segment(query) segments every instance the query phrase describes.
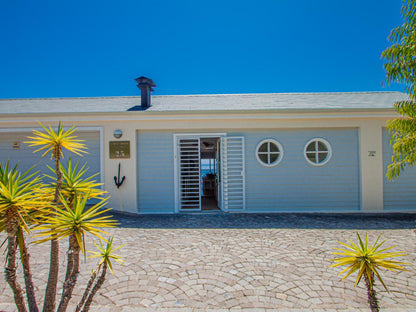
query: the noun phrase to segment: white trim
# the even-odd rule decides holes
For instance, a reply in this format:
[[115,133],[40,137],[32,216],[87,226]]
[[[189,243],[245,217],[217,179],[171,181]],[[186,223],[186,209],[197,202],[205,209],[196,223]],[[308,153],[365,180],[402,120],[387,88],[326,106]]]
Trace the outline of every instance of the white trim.
[[[282,146],[277,140],[269,138],[270,139],[265,139],[258,143],[255,154],[256,158],[259,163],[260,164],[265,167],[274,167],[278,165],[283,159],[284,155],[284,151]],[[269,156],[269,161],[270,159],[270,154],[277,154],[279,155],[275,162],[268,164],[262,161],[259,156],[259,147],[265,143],[272,143],[276,145],[279,150],[278,154],[277,152],[272,152],[268,151],[267,153],[261,152],[261,154],[264,154]]]
[[173,144],[174,164],[174,174],[173,178],[174,190],[174,211],[175,213],[179,213],[179,195],[178,170],[179,172],[178,167],[179,166],[178,159],[178,151],[177,136],[175,133],[173,136]]
[[100,180],[101,186],[101,190],[104,191],[105,191],[105,183],[104,185],[105,179],[105,174],[104,155],[104,131],[103,127],[97,127],[99,131],[100,137],[100,176],[101,182]]
[[263,119],[281,120],[290,119],[296,120],[313,119],[331,119],[338,118],[342,119],[349,118],[389,118],[387,119],[400,117],[393,108],[388,110],[384,109],[364,110],[344,110],[340,109],[322,110],[313,109],[309,110],[269,110],[237,111],[196,111],[144,112],[146,114],[131,114],[134,112],[90,113],[84,113],[68,114],[56,116],[45,116],[45,114],[6,114],[0,117],[0,123],[14,123],[31,122],[37,117],[42,119],[42,123],[54,123],[60,120],[66,123],[93,122],[130,121],[138,122],[141,121],[171,121],[215,119],[217,120],[250,119],[258,120]]
[[[307,162],[312,165],[317,167],[322,166],[328,163],[332,156],[332,148],[329,142],[326,140],[322,138],[313,138],[306,143],[304,147],[304,157]],[[328,153],[326,158],[323,162],[317,163],[311,161],[307,156],[307,146],[313,142],[320,142],[324,144],[327,148],[328,149]],[[318,156],[319,152],[320,151],[315,151],[317,156]]]
[[246,164],[245,153],[246,148],[245,145],[245,139],[242,135],[241,137],[242,143],[242,171],[241,173],[243,181],[242,191],[243,201],[243,205],[242,210],[246,211],[246,187],[245,162]]
[[[0,132],[11,133],[27,132],[31,132],[34,130],[41,131],[45,130],[41,127],[28,127],[24,128],[22,127],[16,128],[12,128],[8,127],[10,128],[0,128]],[[102,131],[104,127],[79,126],[81,127],[75,126],[76,130],[85,131]],[[68,130],[72,127],[63,127],[64,130]],[[57,130],[57,127],[52,127],[53,130]]]
[[217,137],[224,137],[228,135],[225,133],[174,133],[174,138],[177,137],[182,136],[186,136],[198,138],[202,138]]

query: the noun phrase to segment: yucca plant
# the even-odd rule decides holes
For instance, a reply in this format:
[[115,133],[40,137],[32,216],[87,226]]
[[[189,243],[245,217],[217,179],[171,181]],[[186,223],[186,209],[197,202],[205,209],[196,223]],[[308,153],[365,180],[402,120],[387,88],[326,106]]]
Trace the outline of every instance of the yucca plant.
[[364,243],[357,231],[358,242],[359,241],[358,245],[349,240],[349,244],[338,242],[347,249],[334,248],[339,251],[331,253],[333,254],[341,256],[330,261],[336,262],[329,267],[348,266],[337,275],[345,274],[342,280],[343,280],[355,272],[359,271],[354,286],[358,285],[360,281],[364,278],[367,290],[369,306],[372,312],[378,312],[379,310],[378,300],[374,288],[375,276],[380,281],[388,293],[387,287],[380,275],[379,269],[383,268],[392,271],[406,270],[403,265],[408,265],[409,263],[391,260],[387,259],[407,255],[402,252],[387,252],[396,246],[380,249],[385,241],[379,242],[380,234],[374,244],[370,245],[368,241],[368,233],[366,233],[366,237]]
[[[96,173],[90,176],[86,176],[88,169],[85,162],[80,168],[79,160],[73,165],[71,158],[69,158],[66,167],[61,163],[60,165],[60,169],[62,176],[61,193],[68,203],[71,205],[72,201],[76,194],[84,196],[88,195],[89,199],[95,198],[100,199],[105,193],[105,191],[101,190],[102,183],[97,182],[93,179],[100,173]],[[57,184],[55,180],[56,170],[48,166],[48,167],[54,174],[54,176],[44,175],[55,182],[50,183],[54,190]]]
[[24,232],[28,233],[32,224],[36,222],[36,218],[49,205],[49,199],[40,192],[41,186],[39,177],[30,169],[22,173],[17,170],[17,165],[11,168],[8,160],[5,165],[0,164],[0,231],[6,231],[8,240],[5,274],[6,280],[12,289],[18,311],[26,311],[24,300],[24,293],[16,278],[16,256],[17,246],[19,246],[24,273],[24,277],[26,289],[26,293],[29,305],[30,311],[38,311],[29,263],[29,256],[24,238]]
[[[16,305],[19,312],[27,310],[24,300],[24,291],[17,281],[16,270],[16,253],[19,246],[23,266],[26,291],[30,312],[38,312],[29,263],[29,256],[24,237],[25,232],[32,230],[38,231],[39,242],[52,241],[51,252],[49,278],[45,295],[43,311],[55,311],[57,284],[50,277],[57,279],[58,275],[58,240],[69,237],[68,261],[66,275],[63,286],[62,294],[57,311],[62,312],[66,311],[70,299],[79,273],[80,252],[85,255],[85,240],[88,235],[95,236],[104,241],[103,234],[108,234],[102,228],[113,227],[117,224],[107,212],[111,209],[104,209],[107,200],[101,198],[104,192],[97,187],[102,185],[92,179],[96,176],[86,177],[86,165],[73,164],[70,158],[66,168],[61,164],[62,150],[66,149],[80,155],[84,150],[85,146],[73,135],[75,128],[71,128],[66,132],[60,123],[56,133],[51,128],[43,127],[46,133],[34,131],[35,136],[30,137],[29,145],[40,147],[35,151],[43,151],[43,158],[50,152],[55,162],[55,169],[50,168],[56,174],[56,178],[49,176],[53,181],[48,187],[40,183],[40,178],[29,170],[22,174],[17,170],[17,166],[10,168],[8,161],[3,167],[0,163],[0,231],[7,231],[8,253],[6,260],[5,276],[14,293]],[[91,293],[88,291],[83,303],[88,302],[88,308],[95,289],[99,289],[105,277],[105,271],[97,281]],[[98,198],[99,203],[94,205],[87,205],[89,198]],[[103,268],[111,267],[111,263],[104,264],[100,262],[97,273]],[[112,258],[111,240],[106,259]]]
[[61,164],[61,170],[63,174],[62,194],[68,199],[73,199],[76,194],[84,196],[88,195],[88,199],[97,198],[101,198],[105,193],[105,191],[101,190],[102,183],[97,182],[93,179],[99,175],[98,172],[90,176],[86,176],[88,169],[85,162],[80,168],[79,164],[79,160],[73,165],[70,157],[67,163],[67,169]]
[[[105,192],[99,188],[102,184],[92,179],[99,174],[98,173],[88,177],[86,175],[87,169],[85,164],[79,167],[79,159],[74,165],[71,160],[69,157],[66,168],[60,163],[60,169],[62,173],[62,178],[61,193],[69,208],[74,209],[74,200],[77,195],[89,199],[93,198],[102,199],[101,197]],[[69,238],[69,246],[67,254],[67,264],[64,282],[64,294],[72,294],[73,288],[75,287],[75,283],[73,283],[74,277],[74,267],[79,257],[79,249],[75,241],[71,235]],[[51,188],[56,189],[56,182],[52,182]],[[55,172],[54,168],[48,167],[54,174]],[[53,180],[54,176],[45,175],[49,178]],[[60,309],[62,310],[65,305]]]
[[[94,254],[89,258],[100,258],[100,261],[98,265],[96,270],[92,272],[90,279],[84,292],[83,296],[81,300],[77,306],[75,311],[78,312],[80,311],[85,312],[89,311],[90,306],[95,295],[104,283],[107,270],[108,268],[113,275],[112,263],[111,262],[112,259],[122,265],[124,261],[121,256],[114,253],[115,251],[124,246],[125,245],[120,246],[116,248],[113,248],[113,236],[106,242],[106,246],[104,248],[101,239],[98,245],[94,243],[98,250],[98,252],[90,252]],[[97,274],[101,271],[100,276],[96,282],[95,281]],[[92,286],[94,283],[94,287]]]
[[109,228],[117,225],[116,221],[112,220],[110,215],[105,214],[111,209],[102,209],[106,202],[105,198],[90,208],[86,206],[89,195],[84,196],[75,194],[71,207],[61,194],[60,201],[63,206],[57,207],[46,217],[43,224],[37,227],[37,229],[43,231],[36,236],[45,238],[39,240],[38,243],[50,240],[52,237],[58,240],[69,237],[68,264],[67,277],[64,283],[62,295],[57,311],[61,312],[66,310],[79,274],[79,255],[81,251],[85,256],[85,236],[89,234],[97,237],[103,240],[102,234],[109,234],[101,228]]
[[[33,152],[43,151],[42,158],[49,154],[54,161],[56,176],[56,185],[53,202],[57,205],[59,201],[59,195],[61,190],[62,180],[62,173],[60,169],[60,161],[63,156],[63,148],[78,155],[81,155],[86,152],[86,145],[74,135],[73,135],[76,130],[75,126],[65,131],[62,124],[59,123],[56,133],[51,126],[47,127],[41,124],[40,124],[45,132],[34,130],[33,135],[28,137],[29,141],[26,141],[30,146],[38,148]],[[44,305],[43,312],[51,312],[55,310],[55,306],[59,268],[59,245],[56,239],[52,237],[51,241],[50,266],[48,280],[44,300]]]

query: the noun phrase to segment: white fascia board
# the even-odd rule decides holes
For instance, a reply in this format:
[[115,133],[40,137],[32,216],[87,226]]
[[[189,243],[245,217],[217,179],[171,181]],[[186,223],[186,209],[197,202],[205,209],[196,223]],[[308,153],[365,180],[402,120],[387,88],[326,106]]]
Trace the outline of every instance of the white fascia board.
[[[8,132],[12,133],[21,132],[32,132],[33,130],[40,131],[44,131],[44,129],[40,127],[20,127],[12,128],[14,127],[10,127],[8,128],[0,128],[0,132]],[[103,127],[87,126],[77,126],[75,127],[77,131],[91,131],[91,132],[95,131],[99,131],[100,133],[103,131]],[[64,132],[72,127],[63,127]],[[52,127],[53,130],[57,130],[57,127]]]
[[333,118],[396,118],[400,116],[392,109],[336,109],[306,110],[283,110],[221,111],[182,111],[160,112],[139,112],[95,113],[79,113],[61,114],[57,115],[53,114],[13,114],[0,116],[0,123],[33,122],[35,121],[44,123],[60,121],[63,122],[99,122],[124,121],[143,121],[166,120],[177,120],[214,119],[222,119],[226,120],[235,119],[302,119],[318,118],[320,119]]

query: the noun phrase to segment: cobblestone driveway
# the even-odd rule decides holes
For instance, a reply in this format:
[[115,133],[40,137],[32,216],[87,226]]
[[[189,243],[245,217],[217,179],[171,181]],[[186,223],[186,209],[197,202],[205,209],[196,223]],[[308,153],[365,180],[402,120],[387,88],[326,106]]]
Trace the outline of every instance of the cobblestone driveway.
[[[364,233],[368,228],[371,241],[381,234],[387,245],[397,245],[396,250],[404,250],[408,255],[400,260],[415,264],[416,237],[413,233],[415,214],[382,216],[376,215],[263,215],[217,214],[213,215],[148,216],[130,217],[118,215],[121,226],[110,231],[115,234],[115,244],[126,244],[120,251],[127,263],[123,266],[114,264],[115,275],[110,274],[95,301],[93,311],[265,311],[368,311],[366,292],[363,286],[354,287],[354,276],[341,282],[337,274],[341,269],[329,268],[331,253],[339,240],[355,239],[355,232]],[[384,279],[389,288],[389,294],[376,283],[382,311],[416,311],[416,279],[414,266],[410,266],[409,271],[396,273],[384,272]],[[38,292],[43,294],[48,268],[47,264],[49,245],[30,247],[33,273]],[[3,277],[0,281],[0,310],[15,311],[11,292]],[[78,286],[85,285],[89,273],[95,266],[95,259],[87,259],[87,263],[82,265]],[[77,301],[82,290],[77,287],[72,303]],[[62,271],[65,266],[65,254],[61,254]],[[1,251],[0,262],[4,263],[5,254]]]

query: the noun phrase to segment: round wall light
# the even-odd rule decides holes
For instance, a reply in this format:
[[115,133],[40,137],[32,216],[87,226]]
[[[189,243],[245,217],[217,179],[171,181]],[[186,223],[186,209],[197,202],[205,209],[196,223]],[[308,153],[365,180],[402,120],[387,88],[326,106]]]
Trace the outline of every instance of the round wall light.
[[117,139],[121,138],[123,134],[122,130],[118,129],[116,129],[115,131],[114,129],[113,136]]

